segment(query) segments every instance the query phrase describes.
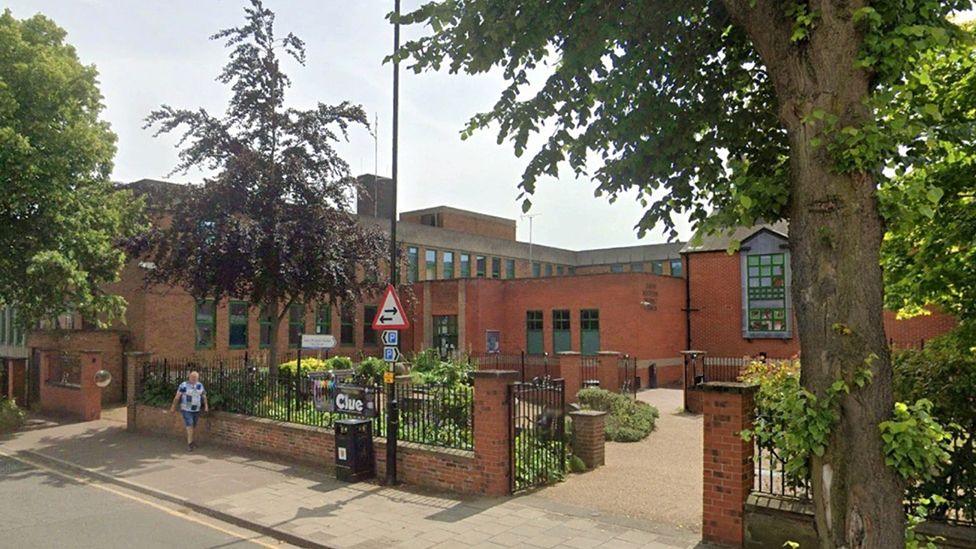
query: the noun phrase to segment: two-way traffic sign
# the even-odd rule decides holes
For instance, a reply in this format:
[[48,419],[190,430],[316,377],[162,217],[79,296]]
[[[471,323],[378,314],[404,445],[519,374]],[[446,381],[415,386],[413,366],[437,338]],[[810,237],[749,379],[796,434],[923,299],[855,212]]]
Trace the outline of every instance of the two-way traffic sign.
[[409,328],[409,323],[404,314],[403,309],[396,291],[393,285],[388,285],[380,306],[373,320],[373,328],[376,330],[400,330]]

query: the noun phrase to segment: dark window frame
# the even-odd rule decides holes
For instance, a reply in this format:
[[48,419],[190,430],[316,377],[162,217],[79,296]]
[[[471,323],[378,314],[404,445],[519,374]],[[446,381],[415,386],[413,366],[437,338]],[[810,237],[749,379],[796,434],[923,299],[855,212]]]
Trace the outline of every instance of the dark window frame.
[[[216,301],[212,299],[203,299],[195,302],[194,313],[195,339],[195,349],[214,349],[216,345],[217,325],[217,308]],[[209,326],[211,330],[210,340],[209,344],[203,345],[200,344],[200,337],[199,328],[202,326]],[[203,321],[201,317],[200,307],[209,304],[212,308],[208,322],[205,316]]]
[[[248,346],[248,326],[250,305],[247,301],[237,300],[228,301],[228,349],[246,349]],[[243,336],[243,343],[234,343],[234,327],[244,327]],[[235,307],[244,306],[243,322],[240,314],[235,315],[233,311]]]

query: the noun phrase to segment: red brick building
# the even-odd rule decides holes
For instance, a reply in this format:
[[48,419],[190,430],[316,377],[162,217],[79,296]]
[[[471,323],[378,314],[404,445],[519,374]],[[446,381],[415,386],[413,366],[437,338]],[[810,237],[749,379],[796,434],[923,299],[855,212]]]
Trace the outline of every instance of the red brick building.
[[[713,356],[739,357],[764,351],[771,357],[790,357],[798,351],[790,298],[789,250],[785,225],[744,228],[727,237],[710,238],[695,246],[676,243],[577,251],[516,241],[515,221],[443,206],[399,214],[398,238],[406,261],[399,288],[413,326],[401,336],[406,352],[431,348],[475,354],[491,352],[545,356],[571,351],[589,354],[611,350],[637,358],[640,373],[655,363],[659,384],[679,384],[683,349],[701,349]],[[121,377],[121,352],[148,351],[162,357],[262,355],[268,351],[271,324],[258,308],[240,300],[198,301],[182,290],[164,286],[144,287],[143,276],[150,264],[135,259],[126,266],[121,281],[109,288],[129,302],[125,322],[108,331],[91,329],[81,318],[64,319],[55,330],[32,331],[23,351],[65,346],[81,349],[104,348],[103,362]],[[301,333],[334,334],[340,343],[334,355],[379,355],[381,348],[371,325],[376,303],[337,304],[312,303],[293,306],[278,331],[279,357],[294,355]],[[915,345],[953,327],[953,318],[939,314],[900,322],[886,317],[886,328],[895,345]],[[387,229],[389,216],[389,180],[363,175],[364,192],[356,204],[360,222]],[[158,219],[165,220],[167,206],[182,186],[144,179],[127,186],[144,197]],[[726,253],[732,240],[741,241],[739,252]]]

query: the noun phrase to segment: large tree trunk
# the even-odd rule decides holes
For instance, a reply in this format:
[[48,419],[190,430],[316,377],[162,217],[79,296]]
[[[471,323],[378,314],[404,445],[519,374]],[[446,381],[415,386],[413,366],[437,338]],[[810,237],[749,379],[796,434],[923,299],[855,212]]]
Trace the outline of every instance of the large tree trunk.
[[[833,426],[824,455],[812,458],[811,475],[817,528],[822,547],[871,548],[895,548],[904,546],[903,485],[894,471],[885,465],[878,423],[890,417],[893,408],[891,364],[883,326],[883,290],[879,254],[883,228],[877,205],[875,181],[871,173],[837,173],[835,160],[817,140],[825,141],[825,123],[809,116],[817,110],[838,116],[837,128],[859,126],[873,115],[863,104],[869,93],[869,75],[854,66],[862,41],[850,17],[863,2],[828,0],[810,2],[821,15],[809,40],[802,44],[790,43],[792,21],[782,15],[782,3],[772,0],[724,0],[735,21],[747,31],[766,64],[780,104],[780,118],[788,132],[790,145],[791,201],[789,206],[793,304],[802,354],[802,386],[822,397],[836,380],[846,380],[853,390],[840,401],[838,422]],[[860,389],[851,382],[857,371],[868,367],[873,373],[872,381]]]

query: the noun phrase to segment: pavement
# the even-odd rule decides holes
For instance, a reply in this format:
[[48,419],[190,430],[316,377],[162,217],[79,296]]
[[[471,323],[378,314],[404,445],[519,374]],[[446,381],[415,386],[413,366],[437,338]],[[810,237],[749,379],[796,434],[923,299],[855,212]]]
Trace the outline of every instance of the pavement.
[[593,508],[607,514],[672,525],[681,531],[700,535],[702,518],[702,468],[703,416],[684,413],[682,391],[673,389],[653,389],[639,392],[637,398],[657,407],[660,414],[655,430],[643,441],[632,443],[606,442],[606,466],[580,475],[573,475],[565,482],[540,490],[536,495],[554,501]]
[[[267,460],[262,456],[215,447],[202,447],[190,454],[179,440],[127,433],[120,421],[104,419],[92,422],[58,425],[17,433],[0,440],[0,452],[44,466],[122,488],[190,510],[197,515],[211,518],[298,546],[342,549],[456,547],[658,548],[702,547],[697,534],[672,525],[610,513],[598,507],[572,504],[534,494],[502,498],[467,498],[404,487],[388,487],[367,483],[343,483],[319,470]],[[657,494],[661,507],[670,506],[672,494]],[[106,418],[116,418],[122,415],[107,413]]]
[[111,486],[91,482],[9,457],[0,455],[0,547],[62,547],[103,549],[136,547],[165,549],[176,546],[194,549],[221,547],[237,548],[281,547],[276,540],[206,518],[194,517],[186,510]]

